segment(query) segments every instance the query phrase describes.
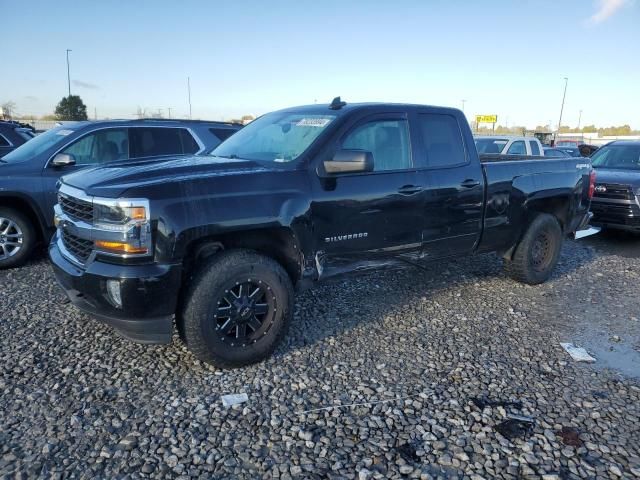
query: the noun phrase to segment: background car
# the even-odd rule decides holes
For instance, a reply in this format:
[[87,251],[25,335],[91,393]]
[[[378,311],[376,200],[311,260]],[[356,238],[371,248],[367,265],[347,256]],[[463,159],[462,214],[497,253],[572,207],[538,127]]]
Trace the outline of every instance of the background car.
[[33,128],[28,125],[16,122],[8,121],[0,121],[0,158],[1,158],[34,137],[35,135]]
[[640,141],[614,141],[598,149],[591,158],[592,164],[597,173],[594,195],[591,206],[591,210],[594,214],[592,224],[600,227],[618,230],[623,230],[640,234]]
[[550,147],[546,147],[542,150],[544,151],[544,156],[549,157],[557,157],[568,158],[574,156],[567,152],[563,149],[554,148]]
[[481,154],[496,154],[519,155],[543,155],[542,145],[536,137],[510,136],[476,136],[474,139],[478,153]]
[[53,207],[57,201],[56,184],[61,176],[89,167],[118,162],[124,164],[134,161],[151,161],[167,155],[195,155],[209,152],[242,127],[238,124],[201,121],[155,120],[119,120],[78,122],[57,127],[37,136],[0,159],[0,232],[5,232],[0,235],[0,269],[19,265],[26,261],[37,241],[48,241],[54,230]]

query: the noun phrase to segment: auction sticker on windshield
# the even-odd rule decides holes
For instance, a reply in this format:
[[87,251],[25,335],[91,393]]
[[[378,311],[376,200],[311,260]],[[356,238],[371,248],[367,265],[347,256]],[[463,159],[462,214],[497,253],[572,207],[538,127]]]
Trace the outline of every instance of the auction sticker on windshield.
[[326,126],[331,120],[331,118],[325,118],[319,117],[321,118],[315,117],[317,118],[303,118],[297,122],[296,122],[295,126],[317,127],[322,128]]

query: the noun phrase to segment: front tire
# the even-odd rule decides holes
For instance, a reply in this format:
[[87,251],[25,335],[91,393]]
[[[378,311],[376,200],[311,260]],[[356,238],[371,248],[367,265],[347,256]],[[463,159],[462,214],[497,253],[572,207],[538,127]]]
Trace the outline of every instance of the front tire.
[[270,258],[248,250],[231,250],[216,254],[199,271],[194,278],[186,295],[179,326],[189,350],[199,359],[220,368],[234,368],[258,362],[270,356],[286,334],[292,316],[294,292],[291,280],[281,265]]
[[19,266],[25,263],[30,256],[36,243],[36,234],[34,226],[28,218],[19,211],[12,208],[0,207],[0,269],[4,269]]
[[563,241],[561,228],[555,217],[549,214],[540,214],[533,219],[521,241],[518,245],[511,260],[504,260],[507,273],[510,277],[520,282],[532,285],[545,282],[551,275],[558,261]]

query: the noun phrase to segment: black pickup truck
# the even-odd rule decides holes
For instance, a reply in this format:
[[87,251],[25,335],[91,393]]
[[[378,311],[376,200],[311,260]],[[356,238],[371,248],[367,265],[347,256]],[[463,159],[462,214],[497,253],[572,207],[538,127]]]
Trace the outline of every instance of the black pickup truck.
[[509,276],[532,285],[547,280],[557,262],[563,239],[586,227],[595,178],[589,161],[583,158],[479,160],[469,126],[460,110],[416,105],[382,104],[346,104],[336,98],[331,104],[296,107],[263,115],[216,148],[211,157],[181,157],[161,162],[104,166],[62,177],[56,209],[57,231],[49,250],[57,278],[74,304],[109,324],[126,337],[145,343],[170,343],[174,320],[183,339],[198,358],[224,368],[256,362],[270,355],[284,335],[292,316],[294,292],[336,275],[385,267],[408,267],[420,261],[495,251],[503,256]]

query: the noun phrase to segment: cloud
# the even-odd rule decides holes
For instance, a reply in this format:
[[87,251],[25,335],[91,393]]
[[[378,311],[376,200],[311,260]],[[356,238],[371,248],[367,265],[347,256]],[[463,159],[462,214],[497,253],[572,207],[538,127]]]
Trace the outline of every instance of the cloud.
[[39,99],[35,96],[29,95],[22,97],[26,100],[31,101],[36,101]]
[[599,24],[603,22],[612,16],[617,12],[623,7],[630,4],[630,0],[597,0],[598,10],[590,17],[584,22],[588,25],[594,25]]
[[96,90],[100,88],[99,86],[86,82],[78,80],[73,80],[72,82],[75,86],[83,88]]

